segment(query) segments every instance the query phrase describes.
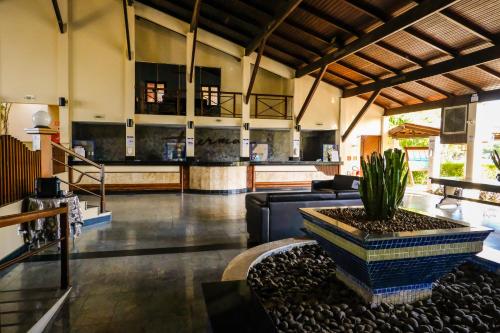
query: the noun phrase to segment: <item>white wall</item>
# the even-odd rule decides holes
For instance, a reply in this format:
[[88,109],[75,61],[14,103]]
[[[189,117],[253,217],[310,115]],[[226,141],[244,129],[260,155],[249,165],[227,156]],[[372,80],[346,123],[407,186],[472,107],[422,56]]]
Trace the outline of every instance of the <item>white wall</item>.
[[[341,142],[340,147],[340,151],[341,159],[344,163],[341,168],[341,172],[344,174],[352,171],[354,167],[360,168],[360,135],[382,135],[382,122],[384,109],[376,105],[372,104],[344,142]],[[352,122],[360,110],[367,101],[358,97],[352,97],[345,99],[341,99],[340,124],[340,134],[344,133]],[[353,155],[357,157],[357,159],[352,159]],[[348,160],[348,156],[351,156],[351,161]]]
[[32,142],[32,136],[26,133],[24,129],[33,127],[32,122],[32,118],[33,114],[40,110],[48,112],[48,105],[32,104],[21,104],[13,103],[11,109],[9,119],[9,135],[14,137],[23,142]]
[[[57,46],[58,30],[51,3],[50,1],[34,0],[1,0],[0,5],[0,99],[11,102],[28,103],[55,104],[57,100]],[[25,100],[26,95],[34,95],[36,100]]]
[[[122,1],[118,0],[88,0],[84,1],[73,1],[70,10],[71,21],[70,30],[70,88],[72,92],[72,113],[74,121],[125,122],[124,107],[125,94],[124,81],[126,54],[126,44],[123,14]],[[96,118],[96,116],[103,116],[103,118]],[[53,14],[50,18],[54,21]]]
[[[23,241],[22,237],[17,235],[18,225],[2,228],[0,228],[0,260],[11,253],[18,248],[23,245]],[[0,208],[0,216],[3,216],[21,213],[22,201],[20,201],[1,207]]]
[[[340,109],[340,98],[342,94],[341,90],[324,82],[321,82],[318,87],[300,123],[303,129],[311,130],[315,129],[330,130],[336,130],[339,128],[338,117]],[[310,76],[306,76],[294,80],[294,112],[296,117],[299,113],[301,108],[307,96],[314,81],[314,78]]]

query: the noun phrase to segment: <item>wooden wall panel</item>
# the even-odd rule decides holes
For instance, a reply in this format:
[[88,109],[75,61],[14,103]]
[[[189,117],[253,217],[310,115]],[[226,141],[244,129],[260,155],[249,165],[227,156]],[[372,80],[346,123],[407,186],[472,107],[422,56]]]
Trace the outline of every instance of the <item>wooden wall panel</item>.
[[40,176],[41,170],[41,164],[40,151],[35,152],[30,150],[20,141],[8,135],[0,135],[0,206],[6,205],[22,199],[35,191],[35,180]]

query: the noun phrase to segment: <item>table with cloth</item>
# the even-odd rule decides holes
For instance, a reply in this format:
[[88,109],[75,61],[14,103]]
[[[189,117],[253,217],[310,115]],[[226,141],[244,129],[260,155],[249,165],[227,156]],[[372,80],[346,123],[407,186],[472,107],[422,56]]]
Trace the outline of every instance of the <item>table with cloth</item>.
[[[25,211],[34,211],[60,207],[61,203],[67,203],[68,207],[68,221],[71,227],[70,229],[73,239],[81,235],[83,223],[83,216],[78,196],[74,194],[70,193],[62,197],[42,198],[34,196],[29,196],[26,201],[25,206]],[[23,236],[25,244],[37,247],[42,243],[55,240],[60,238],[59,216],[45,218],[41,218],[21,225],[20,230]]]

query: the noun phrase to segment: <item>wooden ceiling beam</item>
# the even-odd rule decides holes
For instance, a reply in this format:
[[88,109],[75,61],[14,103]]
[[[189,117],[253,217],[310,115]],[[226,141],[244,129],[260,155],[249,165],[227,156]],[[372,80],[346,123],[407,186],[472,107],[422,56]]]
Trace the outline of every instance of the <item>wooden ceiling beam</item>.
[[189,76],[189,82],[192,83],[194,73],[196,46],[197,38],[198,24],[200,12],[201,2],[201,0],[195,0],[194,8],[193,11],[190,24],[190,32],[194,34],[193,35],[191,58]]
[[423,97],[419,95],[401,87],[396,86],[392,87],[392,88],[401,92],[421,102],[426,102],[427,100]]
[[483,89],[472,83],[463,79],[458,77],[455,75],[448,73],[446,73],[441,75],[451,80],[456,82],[461,85],[466,87],[471,90],[475,92],[479,92],[483,91]]
[[412,27],[408,28],[404,30],[409,33],[414,37],[425,43],[435,49],[445,54],[455,56],[459,53],[458,52],[446,45],[442,44],[442,43],[437,41],[431,37],[419,31]]
[[384,63],[370,56],[364,54],[360,52],[359,52],[355,54],[355,55],[364,60],[372,64],[385,70],[390,73],[397,74],[403,73],[402,72],[402,71],[394,67]]
[[450,93],[429,83],[422,80],[416,80],[415,82],[429,89],[439,93],[440,94],[449,98],[453,96],[454,95]]
[[478,25],[470,21],[457,13],[448,8],[440,12],[441,15],[453,23],[457,25],[478,37],[486,41],[496,44],[498,41],[498,36],[489,32]]
[[337,73],[330,69],[327,69],[327,74],[329,74],[333,76],[337,77],[342,80],[349,83],[350,85],[359,86],[360,84],[360,83],[348,77],[341,74]]
[[[429,102],[388,109],[385,111],[384,116],[388,116],[421,111],[449,106],[453,106],[466,104],[471,102],[471,94],[464,94],[466,95],[455,96],[435,101]],[[479,102],[483,102],[495,100],[500,100],[500,89],[499,89],[476,93],[478,94]]]
[[496,78],[496,79],[500,79],[500,72],[497,71],[489,67],[484,64],[480,64],[482,65],[478,65],[477,68],[478,68]]
[[398,85],[406,82],[410,82],[426,78],[431,76],[448,73],[459,69],[477,65],[500,58],[500,46],[495,46],[455,58],[425,67],[417,70],[402,74],[389,78],[380,80],[360,87],[349,89],[344,91],[344,97],[349,97],[359,95],[364,93]]
[[270,21],[266,27],[249,43],[245,50],[245,54],[248,56],[254,51],[261,45],[263,40],[265,41],[273,32],[299,5],[303,0],[290,0],[279,7],[276,14]]
[[63,21],[62,18],[59,6],[57,0],[52,0],[53,9],[55,14],[59,29],[59,30],[61,34],[65,33],[65,26]]
[[336,62],[350,55],[395,33],[402,30],[431,15],[450,6],[459,0],[425,0],[419,5],[388,21],[383,25],[365,34],[337,51],[327,55],[316,61],[296,71],[296,76],[300,77],[331,63]]
[[128,16],[128,10],[127,6],[128,6],[127,0],[122,0],[123,11],[124,17],[125,30],[126,34],[127,53],[127,57],[130,62],[132,59],[132,55],[130,37],[129,27]]
[[[225,17],[225,24],[232,22],[247,31],[253,35],[257,34],[260,30],[256,22],[245,15],[236,16],[230,13],[230,9],[228,9],[227,2],[211,1],[204,0],[203,5],[204,12],[214,17],[217,12],[218,13]],[[276,30],[273,33],[273,37],[283,40],[297,48],[301,49],[302,52],[312,54],[316,57],[320,57],[323,53],[322,49],[320,50],[314,47],[305,45],[297,39],[283,34]],[[327,43],[323,38],[321,42]]]
[[195,2],[191,19],[190,26],[190,32],[195,32],[193,31],[197,30],[201,4],[201,0],[195,0]]
[[382,92],[380,92],[379,95],[384,98],[389,100],[397,104],[402,106],[406,105],[405,103],[398,99],[393,97],[392,96]]
[[255,81],[259,67],[262,55],[265,47],[266,42],[266,38],[261,40],[261,45],[259,46],[258,53],[252,72],[251,77],[245,98],[245,103],[248,104],[250,100],[251,94]]
[[345,0],[346,3],[367,15],[371,16],[371,17],[380,21],[384,22],[388,21],[391,17],[392,16],[386,13],[382,10],[375,6],[369,3],[359,0]]
[[304,102],[296,119],[296,125],[299,125],[301,120],[305,113],[320,83],[322,80],[325,73],[327,69],[327,65],[326,65],[321,68],[321,69],[315,79]]
[[342,141],[343,142],[344,142],[357,124],[380,93],[380,89],[372,93],[370,97],[363,106],[347,129],[341,137]]
[[305,12],[318,18],[336,28],[359,38],[360,34],[354,28],[349,26],[343,22],[332,16],[318,9],[313,6],[304,2],[300,4],[299,8]]
[[424,67],[426,65],[426,61],[422,60],[391,45],[383,41],[379,41],[376,45],[400,57],[401,58],[420,66],[420,67]]

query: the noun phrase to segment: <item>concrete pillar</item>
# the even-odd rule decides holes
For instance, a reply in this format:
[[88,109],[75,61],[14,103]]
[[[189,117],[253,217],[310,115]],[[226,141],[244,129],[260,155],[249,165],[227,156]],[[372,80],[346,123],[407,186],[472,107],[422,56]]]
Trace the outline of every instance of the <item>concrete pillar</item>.
[[195,155],[195,146],[194,142],[195,138],[195,80],[194,74],[191,84],[189,81],[189,74],[191,63],[192,50],[194,35],[192,32],[188,32],[186,36],[186,158],[193,158]]
[[481,168],[480,164],[481,158],[481,133],[479,133],[477,125],[477,116],[476,118],[477,110],[477,102],[468,104],[467,140],[466,164],[465,167],[465,180],[472,181],[479,181],[480,179]]
[[[245,97],[243,94],[241,100],[242,105],[241,107],[242,113],[240,133],[240,160],[249,160],[250,156],[250,129],[246,130],[244,127],[245,122],[246,123],[250,124],[250,102],[245,104]],[[242,75],[242,89],[243,93],[246,93],[250,80],[252,69],[250,60],[250,56],[244,56],[241,61]]]
[[300,131],[297,131],[296,125],[296,117],[300,111],[306,95],[303,90],[303,85],[299,78],[293,78],[293,92],[292,117],[292,121],[290,131],[290,147],[289,160],[300,160],[301,157],[300,152],[301,141],[300,143],[301,136],[300,135]]
[[[71,133],[71,121],[72,123],[71,110],[72,98],[70,88],[70,68],[71,64],[70,55],[70,47],[69,49],[71,32],[70,15],[70,4],[69,0],[62,0],[58,2],[62,18],[65,23],[65,33],[58,33],[57,42],[57,91],[58,97],[64,98],[67,103],[63,103],[66,105],[59,105],[59,119],[60,141],[61,144],[66,147],[70,147],[72,134]],[[56,101],[53,102],[57,105]]]
[[[428,173],[428,177],[440,177],[441,154],[441,150],[440,137],[438,136],[429,137],[429,160]],[[429,179],[427,183],[427,188],[432,191],[432,185]]]
[[289,159],[292,160],[299,160],[301,159],[300,150],[301,140],[300,142],[301,137],[301,133],[294,127],[290,129],[290,152]]
[[135,147],[136,140],[135,139],[135,11],[134,6],[127,6],[127,10],[129,26],[129,30],[131,50],[131,60],[128,59],[126,41],[124,41],[124,60],[125,58],[124,67],[124,113],[123,117],[125,122],[127,123],[126,128],[126,159],[134,159],[136,154]]

